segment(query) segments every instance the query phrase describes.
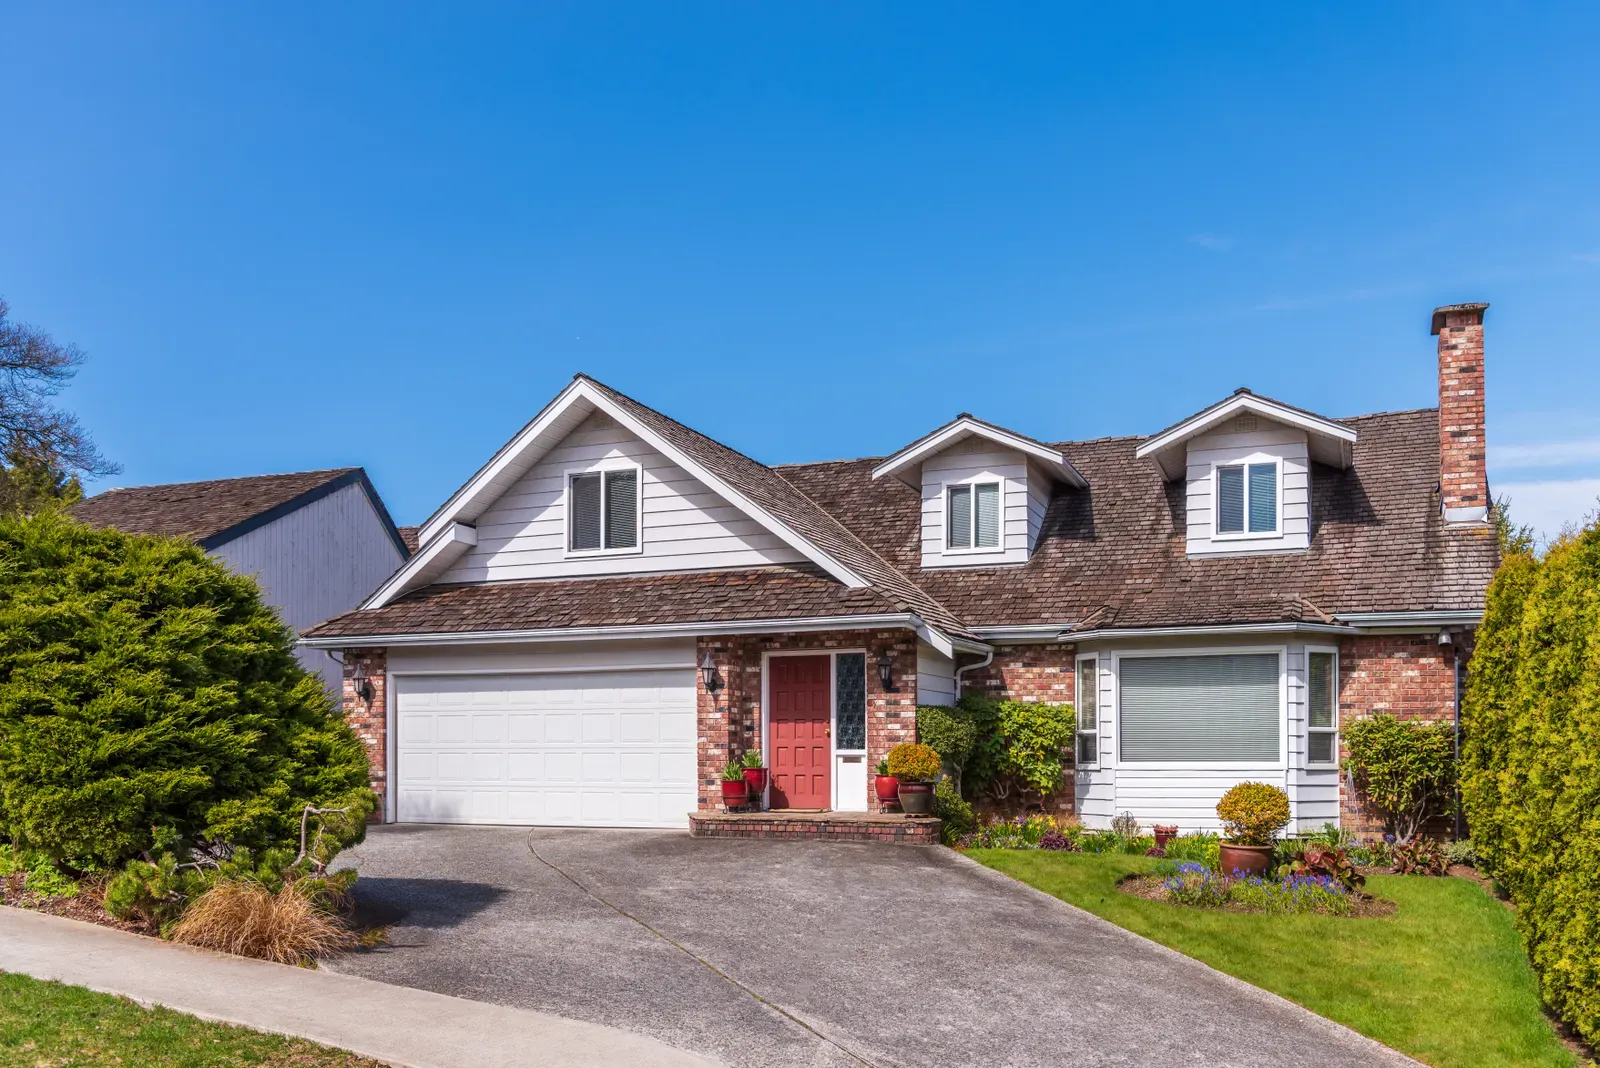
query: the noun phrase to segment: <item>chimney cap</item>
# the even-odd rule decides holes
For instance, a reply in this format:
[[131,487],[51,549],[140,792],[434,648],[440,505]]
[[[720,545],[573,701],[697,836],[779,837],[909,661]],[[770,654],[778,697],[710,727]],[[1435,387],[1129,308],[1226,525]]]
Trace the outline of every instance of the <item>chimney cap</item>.
[[1486,302],[1470,302],[1437,307],[1432,314],[1430,334],[1437,335],[1441,332],[1447,314],[1461,312],[1478,312],[1478,322],[1482,322],[1482,314],[1490,305]]

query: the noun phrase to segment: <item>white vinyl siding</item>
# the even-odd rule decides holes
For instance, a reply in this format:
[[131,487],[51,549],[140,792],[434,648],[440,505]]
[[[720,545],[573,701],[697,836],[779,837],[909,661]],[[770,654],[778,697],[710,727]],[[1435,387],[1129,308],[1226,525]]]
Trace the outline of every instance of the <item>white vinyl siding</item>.
[[[602,414],[588,418],[510,486],[476,521],[478,543],[436,580],[442,582],[475,582],[621,573],[705,570],[801,562],[802,555],[701,483]],[[639,465],[639,549],[632,551],[569,556],[566,490],[570,475]]]
[[[977,566],[1026,562],[1036,529],[1032,524],[1029,488],[1030,466],[1021,452],[1002,449],[981,439],[967,439],[927,459],[922,466],[922,567]],[[961,500],[966,502],[967,513],[950,521]],[[993,491],[981,489],[987,484],[995,487]]]
[[1280,657],[1273,653],[1125,658],[1122,665],[1119,731],[1122,763],[1181,762],[1207,763],[1274,762],[1280,759],[1282,706]]
[[1308,440],[1304,431],[1253,417],[1232,420],[1210,433],[1193,438],[1188,445],[1186,502],[1188,554],[1197,555],[1299,551],[1310,547],[1310,468]]
[[[918,649],[917,704],[922,705],[953,705],[957,698],[954,673],[956,663],[927,643],[919,640]],[[868,664],[869,671],[876,672],[875,664]]]

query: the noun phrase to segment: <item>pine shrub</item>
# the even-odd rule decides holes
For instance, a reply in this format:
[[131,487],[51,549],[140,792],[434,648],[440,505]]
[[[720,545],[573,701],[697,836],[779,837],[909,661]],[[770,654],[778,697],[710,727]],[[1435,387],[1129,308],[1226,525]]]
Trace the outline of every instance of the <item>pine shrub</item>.
[[1490,588],[1484,621],[1479,629],[1463,714],[1462,798],[1480,866],[1506,890],[1517,908],[1517,920],[1547,1003],[1591,1043],[1600,1042],[1600,844],[1600,525],[1556,542],[1540,561],[1523,552],[1507,555]]
[[22,848],[40,851],[69,869],[118,867],[141,854],[219,843],[258,849],[296,845],[305,804],[349,809],[322,847],[329,852],[357,840],[376,800],[367,786],[368,766],[362,744],[338,714],[320,679],[302,669],[292,653],[294,635],[262,601],[254,580],[234,575],[188,541],[90,529],[49,511],[26,519],[0,520],[0,832]]

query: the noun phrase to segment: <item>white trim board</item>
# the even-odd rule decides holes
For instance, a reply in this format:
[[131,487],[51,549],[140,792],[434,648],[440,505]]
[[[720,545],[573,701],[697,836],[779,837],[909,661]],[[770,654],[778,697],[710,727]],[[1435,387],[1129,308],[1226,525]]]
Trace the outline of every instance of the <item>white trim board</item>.
[[1139,445],[1135,451],[1135,459],[1155,458],[1168,480],[1180,477],[1186,473],[1185,455],[1179,448],[1190,439],[1216,427],[1243,412],[1251,412],[1273,421],[1295,427],[1307,433],[1313,447],[1313,459],[1332,466],[1347,468],[1353,464],[1353,446],[1357,439],[1357,432],[1344,424],[1305,413],[1248,392],[1238,392],[1227,399],[1202,411]]
[[920,476],[912,480],[907,473],[933,455],[969,436],[977,436],[1022,453],[1040,462],[1057,479],[1076,488],[1087,488],[1088,482],[1072,465],[1061,452],[1020,436],[963,416],[889,457],[872,470],[872,479],[893,475],[917,488],[921,486]]

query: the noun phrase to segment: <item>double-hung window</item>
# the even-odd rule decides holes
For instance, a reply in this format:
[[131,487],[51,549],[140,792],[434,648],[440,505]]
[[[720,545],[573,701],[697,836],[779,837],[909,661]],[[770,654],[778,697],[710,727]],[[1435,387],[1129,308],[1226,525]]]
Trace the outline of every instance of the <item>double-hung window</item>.
[[1331,766],[1337,763],[1338,753],[1337,732],[1338,678],[1336,653],[1329,651],[1310,651],[1308,655],[1307,704],[1308,724],[1307,761],[1309,765]]
[[947,492],[946,530],[948,548],[954,550],[998,549],[1000,545],[1000,484],[996,482],[978,482],[949,486]]
[[1224,465],[1216,467],[1216,531],[1220,535],[1276,534],[1279,529],[1279,506],[1278,465],[1272,462]]
[[637,551],[640,545],[639,520],[639,474],[637,469],[629,468],[571,475],[569,481],[569,516],[568,547],[571,552]]
[[1092,766],[1097,764],[1099,759],[1097,698],[1098,694],[1098,684],[1095,658],[1081,658],[1077,659],[1076,698],[1076,765],[1081,766]]

